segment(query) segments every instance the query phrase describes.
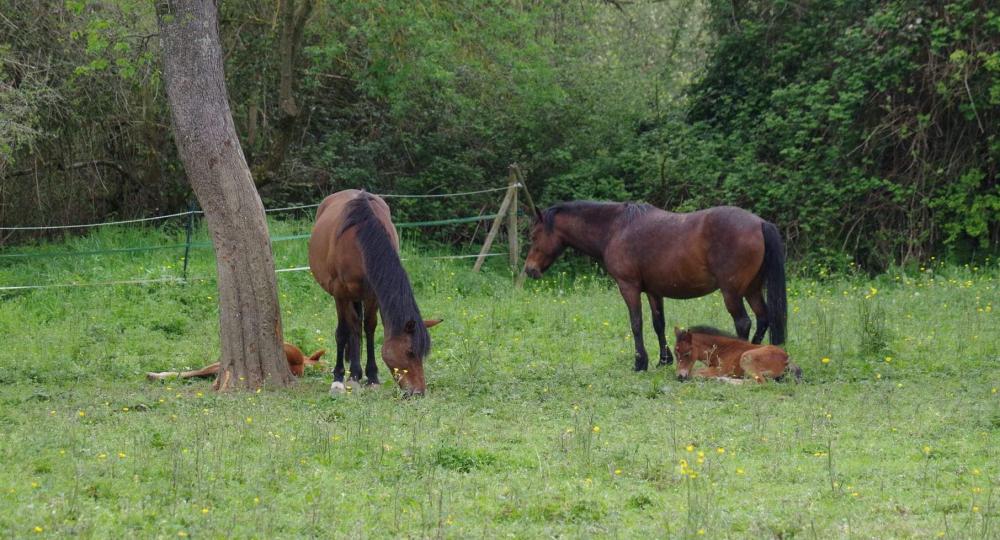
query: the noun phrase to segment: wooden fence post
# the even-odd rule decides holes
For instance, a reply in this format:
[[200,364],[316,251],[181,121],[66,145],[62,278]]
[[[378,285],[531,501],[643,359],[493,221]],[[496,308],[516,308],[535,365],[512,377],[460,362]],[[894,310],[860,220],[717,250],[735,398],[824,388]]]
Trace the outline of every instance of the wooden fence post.
[[479,271],[491,247],[493,241],[499,231],[503,219],[509,208],[512,197],[512,191],[516,189],[513,185],[510,185],[507,190],[498,212],[492,224],[479,254],[473,268],[474,273]]
[[518,270],[519,254],[518,221],[517,217],[518,209],[518,180],[516,170],[516,164],[509,165],[509,190],[511,194],[511,199],[508,211],[508,224],[507,228],[509,245],[509,259],[511,268],[514,273]]
[[[516,176],[517,181],[524,192],[530,215],[529,219],[534,220],[538,213],[530,193],[527,187],[523,173],[518,165],[516,163],[511,166]],[[525,264],[521,268],[521,270],[515,280],[515,288],[521,288],[526,278],[525,267],[526,269],[527,260],[525,260]]]
[[194,221],[194,217],[196,208],[196,204],[194,200],[189,201],[188,219],[186,225],[186,230],[185,249],[183,259],[182,279],[187,282],[187,274],[189,262],[189,258]]

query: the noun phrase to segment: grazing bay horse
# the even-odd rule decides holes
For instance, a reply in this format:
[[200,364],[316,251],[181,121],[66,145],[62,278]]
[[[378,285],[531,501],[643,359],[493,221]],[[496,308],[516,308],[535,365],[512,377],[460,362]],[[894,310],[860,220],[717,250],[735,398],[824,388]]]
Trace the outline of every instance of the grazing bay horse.
[[[675,349],[677,360],[677,376],[679,380],[687,380],[693,376],[707,378],[750,378],[761,384],[767,379],[781,379],[786,372],[792,373],[797,382],[801,381],[802,371],[798,366],[791,362],[787,353],[777,346],[753,344],[709,326],[699,326],[684,330],[674,327],[676,340]],[[692,372],[692,367],[697,360],[705,363],[707,367]]]
[[369,385],[379,385],[378,370],[374,355],[374,335],[378,322],[377,316],[381,309],[384,334],[382,357],[402,389],[408,394],[423,394],[426,387],[422,363],[431,350],[431,340],[427,329],[441,321],[422,321],[410,282],[398,255],[399,243],[395,228],[391,221],[389,208],[382,198],[359,190],[345,190],[326,197],[319,207],[309,242],[309,265],[315,281],[335,299],[338,319],[336,332],[337,358],[330,392],[334,394],[344,392],[344,357],[350,362],[349,385],[358,386],[362,372],[360,364],[360,333],[363,325],[365,334],[367,362],[365,373]]
[[[758,319],[753,341],[759,344],[768,328],[773,345],[784,342],[787,315],[783,243],[776,226],[745,210],[734,207],[716,207],[690,213],[670,213],[646,204],[578,201],[558,204],[537,214],[525,268],[527,275],[537,279],[568,246],[599,261],[616,282],[628,308],[635,345],[635,371],[647,370],[648,360],[642,337],[641,293],[647,294],[660,349],[660,366],[674,361],[666,344],[663,298],[687,299],[703,296],[720,289],[739,336],[746,340],[752,325],[742,302],[745,298]],[[767,301],[763,298],[766,285]]]
[[[307,357],[299,348],[292,344],[285,342],[283,347],[290,370],[294,376],[299,377],[303,375],[305,366],[321,364],[319,359],[325,352],[325,350],[320,350],[315,352]],[[182,379],[213,376],[218,374],[220,366],[219,361],[197,370],[180,372],[173,371],[163,372],[148,372],[146,375],[148,380],[161,380],[176,377]]]

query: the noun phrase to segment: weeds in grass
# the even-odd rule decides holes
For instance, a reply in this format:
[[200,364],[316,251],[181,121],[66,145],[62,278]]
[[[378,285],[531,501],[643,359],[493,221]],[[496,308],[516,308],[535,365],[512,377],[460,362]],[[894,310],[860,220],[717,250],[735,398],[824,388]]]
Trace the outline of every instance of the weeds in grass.
[[877,290],[873,286],[870,293],[856,303],[857,307],[857,333],[859,354],[866,357],[879,355],[889,350],[890,333],[887,324],[887,314],[880,300],[876,298]]

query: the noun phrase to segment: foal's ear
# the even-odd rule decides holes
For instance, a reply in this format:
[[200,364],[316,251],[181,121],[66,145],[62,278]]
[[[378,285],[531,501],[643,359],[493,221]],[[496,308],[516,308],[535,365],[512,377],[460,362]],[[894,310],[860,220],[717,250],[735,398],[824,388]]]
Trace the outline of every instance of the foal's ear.
[[536,208],[535,207],[534,210],[535,217],[536,219],[539,223],[543,221],[542,213]]
[[325,353],[325,349],[321,349],[311,354],[307,359],[303,362],[308,365],[312,365],[318,363],[320,359]]
[[432,320],[424,320],[423,323],[425,327],[426,328],[430,328],[439,324],[444,320],[442,319],[434,319]]
[[676,326],[674,328],[675,337],[680,337],[683,332],[683,330]]

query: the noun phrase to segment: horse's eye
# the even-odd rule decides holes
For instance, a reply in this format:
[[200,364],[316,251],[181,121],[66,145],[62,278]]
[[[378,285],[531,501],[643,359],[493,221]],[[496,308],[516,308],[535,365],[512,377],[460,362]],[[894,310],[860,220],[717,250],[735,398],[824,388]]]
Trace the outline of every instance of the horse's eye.
[[407,354],[407,357],[412,358],[416,357],[415,356],[414,352],[412,350],[408,350],[406,354]]

